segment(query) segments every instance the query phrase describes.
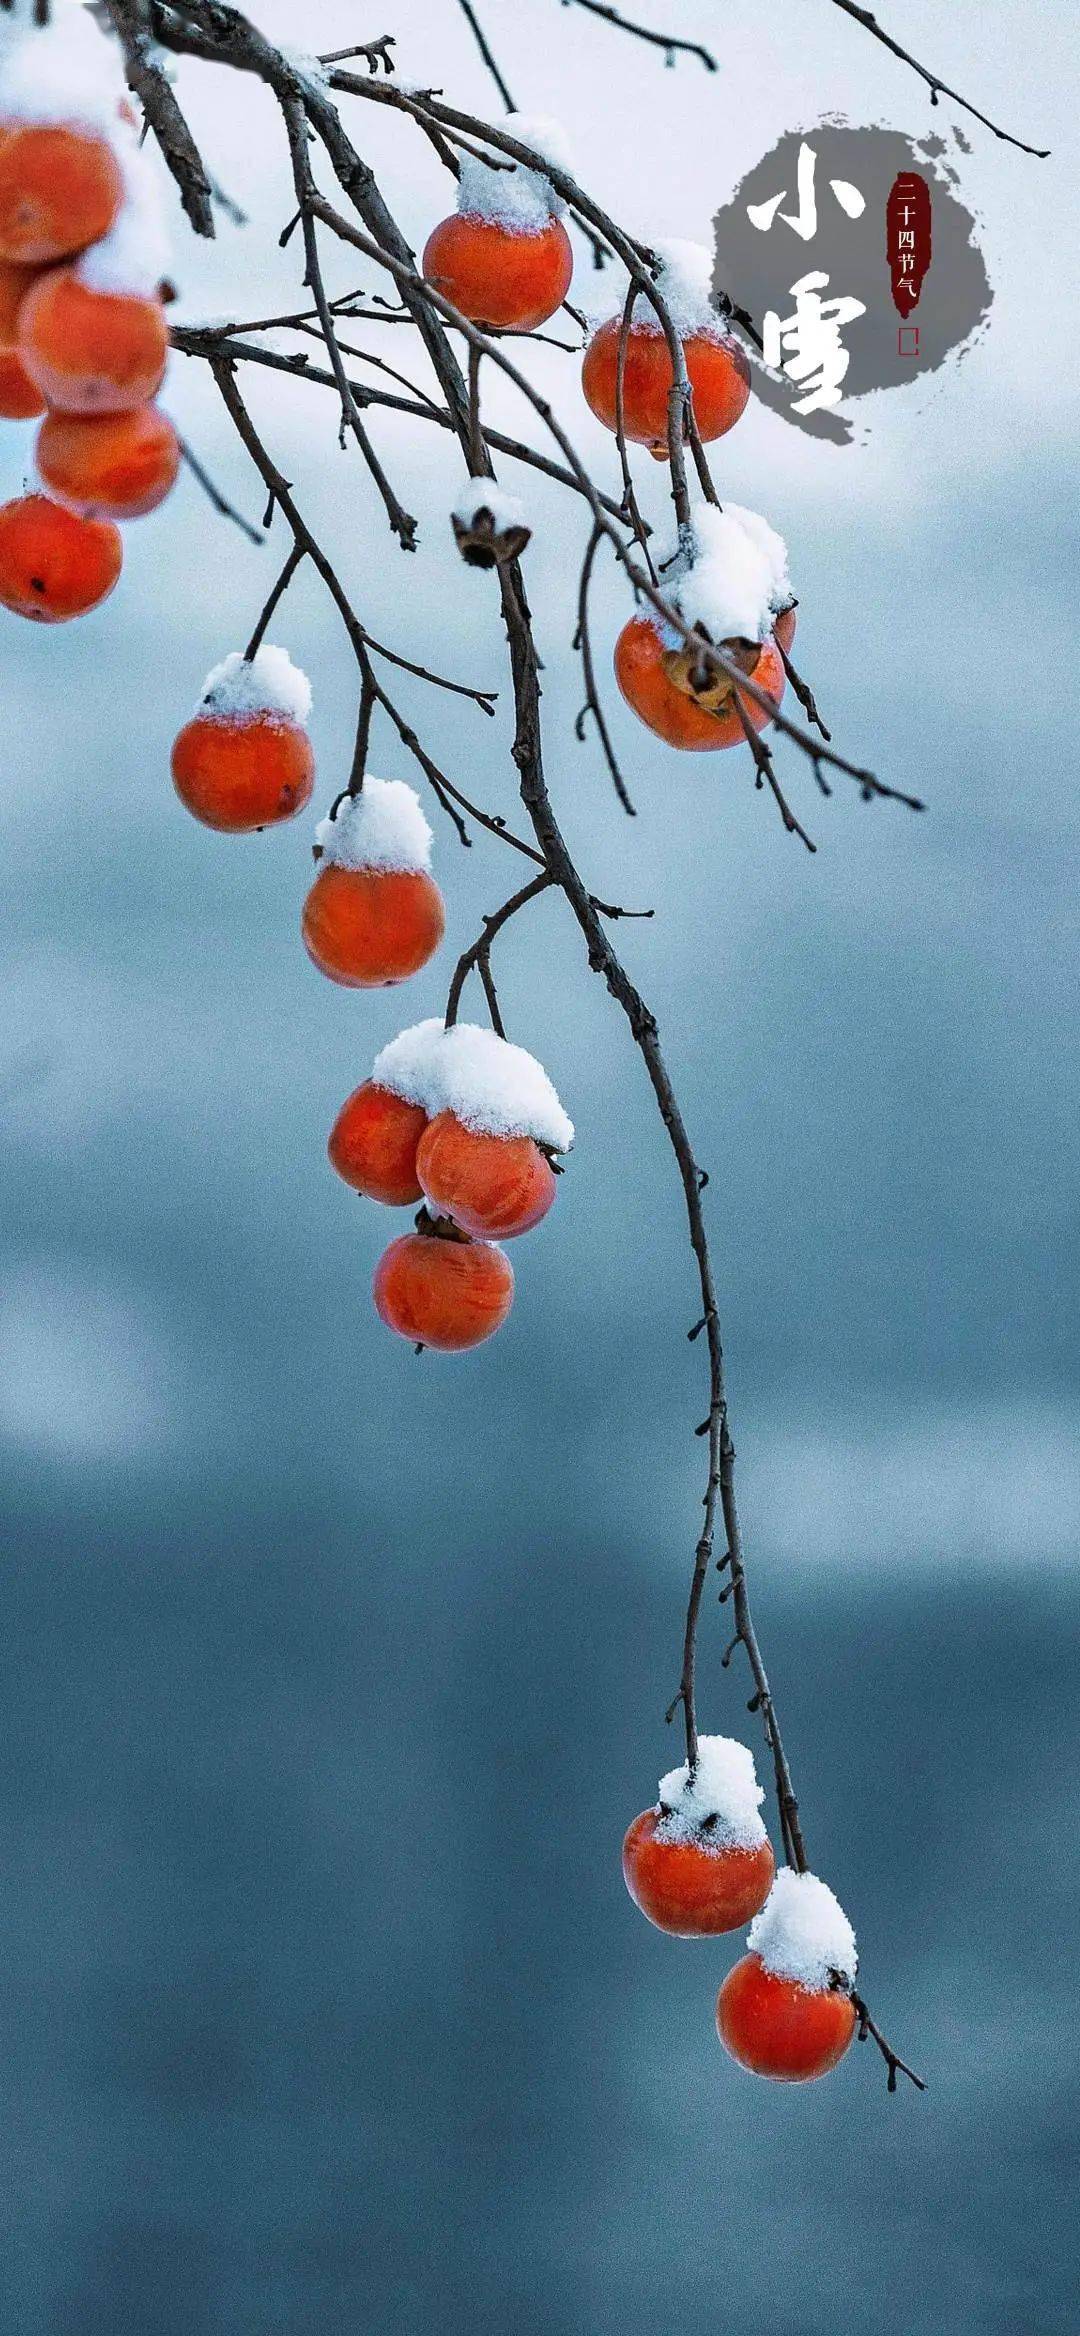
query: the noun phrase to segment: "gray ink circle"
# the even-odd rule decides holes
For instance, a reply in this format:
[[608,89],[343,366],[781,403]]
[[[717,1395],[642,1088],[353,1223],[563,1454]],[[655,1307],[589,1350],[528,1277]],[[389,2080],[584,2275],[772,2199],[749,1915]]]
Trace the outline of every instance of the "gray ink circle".
[[[854,439],[852,404],[869,392],[901,386],[964,355],[985,330],[993,295],[976,236],[976,218],[958,197],[959,178],[943,138],[931,136],[917,143],[895,130],[828,120],[786,134],[715,214],[714,295],[725,294],[749,313],[759,333],[770,319],[772,365],[763,364],[751,346],[755,392],[765,404],[811,434],[842,445]],[[919,254],[917,298],[913,302],[898,244],[909,217],[920,244],[929,228],[930,250]],[[914,177],[927,190],[910,206],[892,191],[904,177]],[[837,338],[848,360],[837,389]],[[812,358],[825,345],[821,369]]]

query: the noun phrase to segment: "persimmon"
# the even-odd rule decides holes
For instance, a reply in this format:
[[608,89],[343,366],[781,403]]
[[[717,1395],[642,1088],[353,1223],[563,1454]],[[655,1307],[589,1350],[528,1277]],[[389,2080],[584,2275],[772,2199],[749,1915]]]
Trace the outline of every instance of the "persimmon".
[[314,779],[314,756],[305,730],[271,710],[240,719],[223,719],[211,713],[196,715],[180,732],[172,748],[171,769],[176,792],[187,809],[204,824],[220,832],[250,833],[292,817],[310,800]]
[[180,445],[171,422],[154,404],[145,404],[129,412],[90,415],[50,412],[37,435],[36,460],[40,475],[51,492],[81,515],[128,520],[154,511],[167,496],[175,482],[180,464]]
[[520,1235],[539,1224],[551,1206],[557,1189],[553,1167],[537,1143],[530,1136],[494,1134],[468,1126],[453,1111],[444,1110],[431,1120],[421,1138],[416,1163],[423,1191],[435,1212],[449,1217],[466,1233],[480,1238],[499,1239]]
[[15,420],[34,418],[45,410],[45,402],[36,386],[28,377],[17,352],[17,319],[20,305],[39,272],[35,269],[0,261],[0,417]]
[[732,2056],[753,2073],[783,2081],[802,2081],[823,2075],[839,2061],[853,2040],[858,2018],[853,1992],[857,1968],[856,1942],[850,1923],[829,1887],[814,1875],[785,1868],[778,1873],[766,1902],[750,1926],[747,1955],[732,1969],[719,1992],[716,2015],[718,2034]]
[[429,961],[441,941],[445,926],[444,904],[438,887],[425,871],[385,871],[377,869],[353,869],[331,864],[320,868],[303,907],[302,932],[307,952],[321,972],[344,986],[367,988],[392,986],[410,977]]
[[[740,344],[726,333],[708,331],[679,336],[693,396],[693,414],[701,441],[714,441],[731,429],[743,413],[750,394],[750,367]],[[633,322],[627,334],[623,386],[623,427],[628,440],[646,445],[660,460],[668,455],[668,404],[675,377],[667,339],[657,327]],[[617,383],[621,317],[603,323],[590,339],[583,359],[582,386],[587,402],[596,416],[613,432],[617,424]]]
[[105,235],[118,213],[124,192],[120,162],[108,139],[73,124],[9,121],[0,126],[0,259],[35,265],[73,256]]
[[15,613],[46,623],[69,621],[99,605],[113,589],[121,572],[123,552],[119,531],[111,522],[84,520],[43,495],[33,494],[9,502],[0,509],[0,604]]
[[50,406],[65,412],[86,414],[113,413],[135,409],[153,398],[163,381],[168,351],[168,331],[161,299],[131,293],[99,290],[83,282],[76,267],[46,270],[30,290],[20,307],[18,349],[25,369]]
[[722,1984],[717,2001],[716,2019],[719,2037],[732,2057],[752,2073],[781,2081],[808,2081],[828,2073],[846,2053],[855,2033],[858,2016],[849,1995],[840,1988],[810,1990],[797,1981],[771,1973],[757,1953],[749,1953],[737,1963]]
[[423,256],[423,274],[465,317],[482,326],[530,332],[554,316],[569,291],[573,270],[573,250],[561,220],[552,217],[534,232],[516,231],[490,220],[456,213],[441,222],[429,236]]
[[658,1929],[682,1938],[722,1934],[738,1927],[758,1913],[768,1897],[774,1874],[774,1859],[759,1809],[764,1795],[757,1778],[753,1755],[748,1746],[725,1736],[703,1734],[697,1737],[693,1770],[688,1760],[660,1780],[658,1802],[634,1819],[624,1838],[622,1858],[624,1880],[634,1902]]
[[[696,696],[688,681],[694,662],[682,649],[667,650],[657,627],[648,616],[636,615],[622,629],[615,644],[614,667],[621,693],[641,720],[671,746],[696,751],[723,749],[743,742],[745,734],[734,699],[736,695],[754,729],[761,732],[773,717],[744,692],[730,689],[713,712]],[[762,644],[750,677],[757,686],[779,701],[787,684],[782,661],[772,641]]]
[[657,1929],[681,1938],[723,1934],[744,1926],[765,1902],[774,1874],[774,1856],[767,1839],[752,1847],[721,1843],[714,1848],[706,1832],[696,1838],[667,1836],[663,1817],[655,1808],[642,1812],[629,1827],[622,1848],[623,1875],[631,1898]]
[[406,1205],[424,1197],[417,1170],[417,1147],[428,1123],[426,1111],[369,1078],[348,1097],[333,1126],[328,1143],[329,1158],[338,1175],[357,1192],[390,1206]]
[[247,653],[232,652],[208,673],[193,717],[180,732],[172,749],[171,768],[175,789],[187,808],[204,824],[222,832],[248,833],[293,817],[311,798],[315,761],[305,725],[311,706],[311,686],[284,650],[265,642]]
[[399,1237],[387,1249],[374,1271],[373,1294],[377,1312],[386,1325],[415,1344],[448,1352],[465,1351],[483,1342],[501,1327],[511,1308],[514,1285],[513,1267],[500,1248],[434,1228]]

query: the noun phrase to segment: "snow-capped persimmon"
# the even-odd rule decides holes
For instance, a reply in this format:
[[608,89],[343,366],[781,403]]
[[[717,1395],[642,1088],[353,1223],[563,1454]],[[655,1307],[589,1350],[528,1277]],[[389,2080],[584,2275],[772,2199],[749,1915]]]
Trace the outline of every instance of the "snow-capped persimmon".
[[825,2074],[844,2056],[856,2031],[858,2016],[853,1996],[857,1967],[856,1941],[850,1923],[828,1885],[810,1873],[784,1868],[778,1873],[766,1902],[750,1926],[747,1955],[730,1972],[719,1992],[716,2016],[719,2036],[730,2054],[752,2073],[784,2081],[805,2081]]
[[314,779],[314,756],[305,730],[270,709],[239,720],[198,713],[179,733],[172,749],[171,772],[178,796],[195,818],[219,832],[250,833],[293,817],[310,801]]
[[450,1217],[463,1231],[478,1238],[501,1239],[523,1234],[539,1224],[553,1203],[557,1182],[549,1160],[536,1142],[528,1136],[494,1134],[467,1126],[453,1111],[445,1110],[432,1119],[421,1139],[417,1155],[417,1170],[426,1197],[436,1213]]
[[687,1761],[660,1779],[657,1805],[636,1817],[625,1835],[622,1857],[624,1879],[632,1900],[656,1927],[681,1939],[722,1934],[741,1926],[761,1910],[774,1878],[774,1859],[759,1807],[764,1797],[750,1747],[726,1736],[702,1734],[697,1739],[693,1770]]
[[389,1206],[403,1206],[421,1199],[424,1195],[417,1171],[417,1147],[427,1125],[427,1112],[369,1078],[348,1097],[333,1126],[328,1143],[329,1158],[338,1175],[357,1192]]
[[[700,439],[710,442],[727,433],[740,418],[750,395],[749,365],[740,344],[728,335],[713,331],[680,337],[693,397],[693,412]],[[661,330],[633,322],[627,334],[623,386],[623,425],[627,439],[647,446],[660,459],[667,458],[669,399],[675,377],[668,343]],[[617,383],[621,317],[602,323],[589,342],[583,359],[582,386],[591,411],[613,432],[617,425]]]
[[264,643],[250,653],[232,652],[207,675],[195,714],[175,739],[171,764],[174,786],[183,803],[202,823],[221,832],[248,833],[286,820],[303,808],[311,797],[315,761],[305,726],[311,703],[311,686],[283,649]]
[[771,1972],[755,1952],[738,1961],[719,1990],[716,2015],[718,2033],[729,2054],[751,2073],[781,2081],[808,2081],[828,2073],[847,2052],[856,2031],[857,2015],[849,1995],[840,1988],[809,1989],[797,1981]]
[[153,398],[163,381],[168,351],[168,330],[160,298],[95,289],[83,281],[77,268],[60,268],[44,272],[25,297],[19,312],[19,354],[26,370],[52,408],[80,414],[116,413],[137,408]]
[[34,418],[45,410],[45,401],[25,371],[17,351],[17,322],[19,307],[39,272],[35,269],[0,261],[0,417],[13,420]]
[[372,1283],[376,1311],[386,1325],[415,1344],[447,1352],[465,1351],[483,1342],[501,1327],[511,1308],[514,1284],[513,1269],[502,1250],[486,1242],[475,1242],[446,1230],[417,1232],[397,1238],[379,1260]]
[[0,507],[0,606],[42,623],[63,622],[88,612],[102,602],[114,588],[121,572],[123,553],[119,531],[111,522],[83,520],[42,494],[30,494]]
[[668,1934],[683,1938],[723,1934],[742,1927],[763,1905],[774,1876],[774,1857],[767,1839],[752,1847],[720,1842],[714,1845],[708,1832],[673,1838],[666,1831],[663,1817],[655,1808],[642,1812],[629,1827],[623,1843],[623,1873],[630,1896],[649,1921]]
[[[746,735],[735,702],[735,685],[701,675],[702,687],[698,692],[690,684],[697,663],[684,646],[667,648],[659,630],[649,617],[637,614],[622,628],[615,645],[614,669],[622,694],[639,718],[668,744],[684,750],[707,751],[742,744]],[[763,643],[750,675],[755,685],[780,702],[786,682],[782,659],[772,641]],[[773,716],[743,691],[737,696],[754,730],[766,728]]]
[[172,424],[156,405],[146,404],[128,413],[85,415],[50,412],[38,433],[35,456],[39,473],[51,492],[82,515],[127,520],[148,514],[163,502],[177,479],[181,448]]
[[306,948],[315,965],[331,979],[348,987],[367,988],[392,986],[410,977],[429,961],[441,941],[446,924],[442,895],[430,875],[420,870],[355,869],[330,863],[320,868],[303,907],[302,930]]
[[429,872],[433,836],[414,789],[401,780],[383,780],[368,772],[356,792],[339,796],[331,813],[316,826],[315,849],[321,864],[302,911],[302,932],[306,948],[316,966],[331,979],[351,988],[389,987],[411,976],[430,959],[442,938],[445,922],[444,900]]
[[423,275],[464,315],[481,326],[522,331],[535,330],[554,315],[567,295],[573,272],[573,249],[560,219],[550,219],[536,232],[514,231],[498,223],[457,213],[442,221],[429,236],[423,256]]
[[120,163],[108,140],[76,125],[9,121],[0,125],[0,258],[30,265],[49,263],[79,252],[109,231],[124,195]]

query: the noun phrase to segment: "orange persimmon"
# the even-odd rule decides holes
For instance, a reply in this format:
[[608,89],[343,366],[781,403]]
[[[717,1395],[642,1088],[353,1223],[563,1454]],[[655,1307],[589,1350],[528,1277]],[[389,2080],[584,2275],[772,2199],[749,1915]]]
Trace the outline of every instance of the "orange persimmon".
[[120,533],[112,523],[83,520],[43,495],[33,494],[11,501],[0,508],[0,606],[40,622],[63,622],[90,611],[108,596],[120,576],[123,554]]
[[36,458],[39,473],[50,491],[81,515],[128,520],[150,513],[166,498],[175,482],[180,464],[180,445],[171,422],[154,404],[146,404],[128,412],[90,415],[50,412],[37,435]]
[[49,404],[65,412],[92,414],[129,411],[152,399],[163,382],[168,350],[168,330],[160,298],[97,290],[83,282],[76,268],[58,268],[42,274],[23,300],[19,314],[18,353],[27,372]]
[[228,719],[200,712],[179,732],[172,750],[171,769],[176,792],[189,811],[204,824],[220,832],[250,833],[294,816],[310,799],[314,778],[314,759],[309,737],[298,724],[271,710]]
[[[727,748],[743,742],[745,735],[735,704],[730,700],[713,713],[673,679],[666,665],[664,644],[655,624],[647,617],[639,614],[628,621],[617,638],[614,655],[615,672],[621,692],[640,719],[669,744],[682,749],[701,751]],[[764,643],[751,677],[755,684],[779,701],[783,694],[786,678],[778,650],[771,641]],[[754,730],[761,731],[773,717],[741,690],[737,695]]]
[[653,1807],[635,1818],[624,1838],[622,1857],[624,1879],[631,1898],[654,1926],[671,1935],[686,1938],[727,1933],[747,1923],[763,1906],[774,1878],[775,1860],[767,1839],[752,1847],[712,1842],[708,1830],[672,1835],[660,1811]]
[[372,1284],[376,1311],[387,1326],[414,1343],[446,1352],[464,1351],[483,1342],[502,1326],[511,1308],[514,1284],[513,1268],[500,1248],[459,1237],[421,1231],[395,1239],[378,1262]]
[[[739,342],[725,334],[693,333],[681,340],[692,395],[694,419],[702,442],[717,439],[733,427],[742,414],[750,394],[749,365]],[[675,378],[667,340],[660,330],[633,324],[627,334],[623,386],[623,424],[627,439],[647,446],[662,460],[668,453],[668,402]],[[616,429],[618,356],[622,320],[615,318],[602,324],[588,343],[583,360],[582,388],[593,413],[612,431]]]
[[124,196],[121,166],[108,139],[74,125],[9,121],[0,126],[0,258],[34,266],[74,255],[109,231]]
[[718,2035],[732,2057],[752,2073],[782,2081],[806,2081],[824,2075],[838,2063],[852,2043],[858,2016],[849,1994],[840,1988],[814,1989],[769,1970],[758,1954],[751,1952],[736,1964],[719,1990],[716,2014]]
[[536,232],[515,231],[488,220],[454,213],[431,231],[423,256],[423,274],[463,315],[482,326],[523,331],[534,330],[555,315],[569,289],[573,271],[573,250],[562,222],[553,218]]
[[356,1191],[387,1205],[400,1206],[422,1199],[423,1191],[417,1171],[417,1148],[428,1122],[426,1111],[369,1078],[348,1097],[334,1124],[328,1142],[329,1159],[339,1176]]
[[422,1189],[435,1212],[450,1217],[464,1232],[479,1238],[500,1239],[520,1235],[538,1225],[553,1203],[557,1182],[548,1159],[531,1137],[524,1135],[497,1135],[471,1128],[448,1109],[432,1119],[420,1141],[416,1163]]
[[330,860],[321,867],[304,904],[301,928],[306,949],[319,970],[344,986],[370,988],[394,985],[415,973],[429,960],[441,941],[445,924],[444,902],[438,887],[426,871],[346,867]]

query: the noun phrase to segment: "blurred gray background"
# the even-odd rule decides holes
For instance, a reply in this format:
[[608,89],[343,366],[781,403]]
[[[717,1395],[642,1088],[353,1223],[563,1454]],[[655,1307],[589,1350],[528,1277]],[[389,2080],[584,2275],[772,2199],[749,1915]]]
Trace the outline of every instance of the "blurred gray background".
[[[369,1274],[396,1222],[339,1186],[323,1158],[329,1122],[388,1035],[441,1005],[454,956],[517,878],[495,843],[464,852],[433,808],[450,928],[442,955],[406,992],[363,999],[321,981],[297,941],[311,822],[251,841],[212,838],[174,800],[167,751],[210,663],[244,641],[284,546],[255,552],[184,482],[167,510],[130,531],[123,583],[104,610],[62,633],[5,623],[0,1371],[3,2048],[0,2058],[4,2336],[662,2335],[693,2328],[760,2336],[1072,2330],[1078,1881],[1070,1762],[1077,1625],[1070,1578],[1080,1501],[1075,1423],[1077,822],[1068,654],[1074,362],[1063,255],[1074,176],[1066,6],[895,6],[897,35],[1054,159],[1034,163],[942,107],[825,1],[669,5],[653,15],[717,46],[719,74],[661,60],[556,0],[484,0],[518,102],[566,122],[584,179],[634,228],[707,237],[713,211],[779,134],[833,113],[970,137],[955,154],[996,290],[989,335],[959,368],[861,409],[855,445],[818,446],[754,403],[716,461],[720,487],[782,528],[802,605],[798,649],[841,744],[929,802],[927,817],[817,794],[790,752],[782,769],[822,848],[811,862],[753,790],[741,756],[677,758],[611,705],[640,816],[623,819],[593,748],[573,741],[575,509],[528,486],[551,781],[560,815],[597,890],[659,913],[620,937],[658,1016],[709,1186],[757,1613],[797,1773],[811,1853],[857,1923],[867,1995],[932,2089],[890,2100],[870,2046],[819,2087],[765,2088],[726,2063],[711,2026],[726,1949],[663,1941],[630,1907],[618,1871],[620,1833],[675,1754],[665,1727],[701,1489],[702,1356],[677,1184],[640,1063],[558,900],[543,902],[498,945],[510,1030],[545,1058],[579,1130],[553,1218],[515,1252],[519,1293],[507,1331],[471,1358],[418,1360],[373,1318]],[[497,722],[405,682],[400,701],[467,792],[512,811],[503,651],[491,581],[455,563],[445,516],[460,472],[447,442],[380,419],[378,446],[423,522],[420,552],[400,557],[325,393],[247,376],[254,408],[377,635],[503,695]],[[298,252],[272,243],[291,206],[271,107],[196,67],[181,82],[211,164],[254,221],[197,250],[178,222],[176,271],[189,319],[294,305]],[[451,0],[357,16],[328,0],[304,20],[312,48],[395,28],[402,72],[490,113],[495,102]],[[302,575],[272,627],[314,678],[320,809],[348,773],[354,680],[334,614]],[[425,141],[359,104],[352,123],[417,246],[449,196]],[[254,517],[263,499],[195,364],[175,360],[168,401],[225,486]],[[703,1620],[703,1719],[751,1735],[741,1674],[719,1670],[723,1615]],[[583,408],[574,358],[546,349],[537,373],[608,480],[613,449]],[[605,573],[594,610],[600,661],[628,605]],[[0,488],[20,491],[29,434],[3,428]],[[383,727],[373,767],[412,775]],[[642,460],[642,494],[659,517],[663,478]],[[288,39],[292,13],[278,0],[259,20]],[[368,342],[402,363],[404,333]]]

